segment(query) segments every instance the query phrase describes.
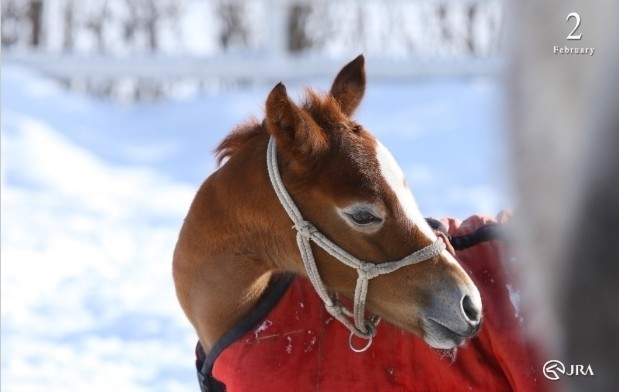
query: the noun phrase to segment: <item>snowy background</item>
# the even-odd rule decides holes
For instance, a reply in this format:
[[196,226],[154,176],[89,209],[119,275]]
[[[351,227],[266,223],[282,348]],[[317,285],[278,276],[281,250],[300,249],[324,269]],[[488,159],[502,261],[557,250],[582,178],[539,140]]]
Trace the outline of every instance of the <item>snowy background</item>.
[[[215,167],[212,151],[233,126],[250,116],[262,117],[263,104],[272,84],[262,84],[214,90],[185,99],[128,104],[67,91],[60,83],[26,67],[3,62],[1,77],[1,386],[2,391],[196,391],[197,383],[193,365],[196,338],[175,297],[171,273],[172,251],[183,219],[197,188]],[[373,81],[371,59],[368,63],[368,91],[356,119],[380,138],[402,165],[424,215],[465,217],[479,212],[493,215],[509,204],[504,188],[501,106],[502,96],[501,83],[492,77],[435,79],[400,82]],[[328,90],[329,80],[285,81],[291,96],[300,98],[305,84]]]
[[[6,66],[2,68],[2,255],[2,391],[80,391],[84,390],[155,391],[196,390],[196,378],[192,366],[195,335],[176,302],[171,275],[171,255],[183,217],[200,182],[215,168],[211,151],[233,125],[251,114],[261,116],[263,102],[270,87],[226,92],[186,101],[127,107],[66,93],[54,83],[25,68]],[[357,118],[389,147],[405,170],[422,211],[428,216],[456,216],[462,218],[475,213],[494,214],[507,204],[498,180],[501,152],[498,136],[502,126],[498,120],[500,90],[493,80],[469,80],[406,84],[375,84],[371,83]],[[301,86],[290,86],[294,96],[300,96]],[[327,87],[327,81],[316,81],[312,84]]]

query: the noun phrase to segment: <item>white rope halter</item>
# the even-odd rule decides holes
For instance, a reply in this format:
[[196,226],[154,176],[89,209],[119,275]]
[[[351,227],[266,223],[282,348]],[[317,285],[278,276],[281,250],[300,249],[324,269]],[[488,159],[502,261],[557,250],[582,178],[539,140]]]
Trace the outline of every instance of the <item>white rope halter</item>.
[[[280,202],[293,222],[293,228],[297,230],[296,238],[302,259],[309,278],[316,291],[323,301],[328,312],[350,330],[349,345],[354,352],[362,352],[368,349],[372,342],[380,317],[372,316],[367,319],[364,318],[365,306],[369,280],[377,276],[393,272],[400,268],[427,260],[437,255],[446,248],[444,243],[440,237],[431,244],[411,254],[400,260],[376,264],[360,260],[355,257],[328,239],[313,225],[304,219],[282,182],[278,167],[275,139],[271,137],[268,144],[267,153],[267,166],[270,180]],[[357,271],[358,275],[355,291],[353,312],[343,306],[337,298],[333,298],[328,292],[320,277],[310,244],[310,240],[319,246],[341,262]],[[369,340],[367,345],[360,349],[353,346],[352,341],[353,335]]]

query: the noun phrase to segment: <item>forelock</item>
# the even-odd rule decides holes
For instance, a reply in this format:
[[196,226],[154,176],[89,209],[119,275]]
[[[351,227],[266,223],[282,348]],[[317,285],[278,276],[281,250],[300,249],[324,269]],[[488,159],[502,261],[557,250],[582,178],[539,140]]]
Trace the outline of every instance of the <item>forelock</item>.
[[337,101],[329,93],[319,93],[310,88],[306,88],[306,98],[301,107],[310,114],[316,123],[327,130],[330,128],[335,128],[342,124],[346,124],[349,120],[347,116],[343,114]]

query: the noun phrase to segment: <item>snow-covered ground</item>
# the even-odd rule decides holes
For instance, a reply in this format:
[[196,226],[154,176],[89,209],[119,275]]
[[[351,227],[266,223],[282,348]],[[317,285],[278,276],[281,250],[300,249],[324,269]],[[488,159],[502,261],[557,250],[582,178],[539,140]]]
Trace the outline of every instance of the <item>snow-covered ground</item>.
[[[225,92],[189,100],[146,105],[124,106],[66,93],[53,82],[29,70],[14,66],[2,67],[1,234],[1,374],[1,391],[192,391],[198,388],[193,368],[195,336],[176,301],[171,275],[171,255],[178,231],[197,186],[214,168],[212,150],[234,124],[253,114],[261,118],[263,102],[271,86]],[[501,93],[499,84],[492,80],[458,80],[376,85],[370,75],[368,93],[357,118],[390,148],[406,172],[422,212],[428,216],[456,216],[462,218],[474,213],[494,214],[509,203],[500,184],[502,150],[500,112]],[[293,96],[301,96],[302,85],[289,85]],[[311,83],[326,90],[329,81],[315,81]]]

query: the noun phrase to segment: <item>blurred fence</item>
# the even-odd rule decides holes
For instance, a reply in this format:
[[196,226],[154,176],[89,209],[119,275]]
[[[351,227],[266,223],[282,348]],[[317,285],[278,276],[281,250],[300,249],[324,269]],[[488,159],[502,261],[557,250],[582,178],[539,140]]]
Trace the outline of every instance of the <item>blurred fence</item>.
[[63,81],[68,87],[123,99],[154,99],[165,96],[189,94],[195,91],[231,85],[315,77],[330,77],[337,68],[360,52],[364,52],[372,64],[369,68],[372,78],[401,80],[424,77],[485,75],[494,72],[497,66],[502,34],[502,0],[394,0],[382,1],[360,0],[337,1],[265,0],[260,1],[152,0],[2,0],[2,32],[3,62],[28,64]]

